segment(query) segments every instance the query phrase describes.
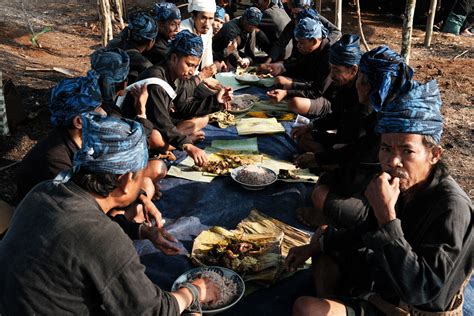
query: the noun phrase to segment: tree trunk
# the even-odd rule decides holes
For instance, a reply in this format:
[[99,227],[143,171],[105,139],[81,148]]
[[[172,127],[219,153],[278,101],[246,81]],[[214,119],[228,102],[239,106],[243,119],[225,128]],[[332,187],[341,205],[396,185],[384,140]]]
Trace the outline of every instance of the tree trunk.
[[[320,14],[321,14],[322,6],[322,0],[318,0],[317,9],[319,13]],[[316,4],[315,7],[316,9]]]
[[430,8],[426,26],[426,32],[424,44],[425,47],[428,48],[430,47],[431,43],[433,28],[435,16],[436,14],[437,0],[431,0]]
[[359,0],[355,0],[355,2],[357,13],[358,19],[359,31],[361,36],[362,42],[366,50],[366,51],[370,51],[370,47],[368,45],[366,41],[365,36],[363,31],[361,14],[360,9],[360,2]]
[[402,34],[402,40],[401,55],[405,60],[407,64],[409,63],[411,46],[411,42],[413,27],[413,21],[414,13],[416,5],[416,0],[407,0],[406,5],[404,16],[404,20]]
[[335,25],[336,25],[338,29],[342,31],[342,0],[336,0],[335,13]]
[[124,19],[123,21],[124,11],[124,5],[123,0],[114,0],[115,2],[115,6],[117,10],[118,19],[120,26],[121,29],[123,29],[125,28]]
[[99,19],[101,27],[102,43],[103,46],[106,46],[107,44],[113,37],[112,21],[110,4],[109,0],[98,0],[99,12]]

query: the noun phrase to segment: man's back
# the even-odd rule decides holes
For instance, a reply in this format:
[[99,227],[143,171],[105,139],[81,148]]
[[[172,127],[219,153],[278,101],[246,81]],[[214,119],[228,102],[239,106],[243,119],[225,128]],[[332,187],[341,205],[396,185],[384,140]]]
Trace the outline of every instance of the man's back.
[[[15,211],[10,229],[0,244],[0,268],[3,274],[0,284],[0,313],[6,315],[45,314],[57,315],[66,313],[79,314],[96,314],[102,311],[102,306],[110,313],[129,310],[144,311],[143,306],[150,308],[159,308],[165,315],[170,312],[167,307],[175,308],[174,303],[147,279],[130,240],[117,225],[108,218],[91,195],[71,182],[55,186],[51,180],[39,185],[29,193]],[[165,303],[161,303],[159,295],[165,296]],[[136,295],[142,291],[141,296]]]
[[60,171],[70,169],[72,165],[72,158],[74,154],[79,148],[70,137],[66,129],[53,129],[48,136],[41,140],[27,153],[16,172],[16,178],[18,189],[18,197],[22,198],[37,184],[46,180],[53,179]]

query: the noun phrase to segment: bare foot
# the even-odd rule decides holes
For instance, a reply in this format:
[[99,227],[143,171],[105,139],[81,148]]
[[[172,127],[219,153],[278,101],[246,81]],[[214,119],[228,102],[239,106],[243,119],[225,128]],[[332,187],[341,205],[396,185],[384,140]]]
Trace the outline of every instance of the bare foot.
[[157,201],[162,197],[163,193],[161,192],[161,188],[159,184],[158,183],[154,183],[155,191],[155,193],[152,199],[152,200]]
[[195,143],[205,140],[205,133],[203,131],[199,131],[191,134],[189,136],[194,144]]
[[296,210],[296,215],[297,219],[305,225],[311,228],[315,229],[322,225],[327,224],[329,223],[328,219],[322,214],[321,214],[311,207],[301,207]]

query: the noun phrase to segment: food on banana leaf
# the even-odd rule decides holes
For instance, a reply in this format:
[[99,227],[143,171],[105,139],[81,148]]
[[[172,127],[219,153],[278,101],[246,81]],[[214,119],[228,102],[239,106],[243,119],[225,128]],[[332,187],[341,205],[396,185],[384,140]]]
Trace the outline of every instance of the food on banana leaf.
[[210,173],[218,175],[229,175],[232,169],[245,165],[253,164],[259,160],[259,158],[261,162],[261,155],[242,155],[238,154],[226,153],[218,153],[210,155],[208,162],[205,166],[200,167],[196,165],[192,166],[194,170],[199,171]]
[[279,168],[278,179],[292,179],[296,180],[301,178],[297,175],[296,175],[294,170],[280,169]]
[[246,280],[255,280],[265,282],[273,282],[281,271],[282,261],[280,248],[283,235],[280,230],[277,234],[245,234],[235,231],[229,231],[220,227],[212,227],[209,231],[204,231],[195,239],[191,257],[194,263],[201,265],[207,265],[222,266],[233,270],[237,272]]

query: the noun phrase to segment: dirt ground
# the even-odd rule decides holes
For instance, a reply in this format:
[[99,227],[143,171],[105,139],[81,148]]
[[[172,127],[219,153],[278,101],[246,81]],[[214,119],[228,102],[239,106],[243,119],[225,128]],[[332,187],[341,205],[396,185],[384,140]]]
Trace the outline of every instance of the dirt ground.
[[[95,4],[66,4],[44,3],[40,6],[26,5],[29,21],[37,33],[48,26],[53,30],[39,36],[40,48],[33,47],[30,41],[31,36],[24,13],[18,4],[4,4],[0,3],[0,69],[3,73],[3,77],[12,79],[23,99],[23,104],[27,113],[27,120],[11,131],[11,135],[0,137],[0,199],[13,203],[16,190],[14,172],[15,166],[6,167],[13,163],[20,161],[30,148],[50,130],[48,103],[49,89],[67,76],[57,71],[30,71],[26,67],[41,69],[56,67],[67,68],[75,76],[84,75],[89,68],[89,54],[100,46],[100,34],[98,28],[98,15]],[[473,105],[474,101],[473,92],[474,75],[473,66],[473,48],[474,38],[458,37],[435,32],[433,36],[432,47],[428,49],[423,48],[424,34],[424,27],[414,29],[412,51],[410,64],[415,70],[417,79],[424,82],[433,79],[438,81],[442,95],[445,120],[445,129],[442,144],[445,149],[444,159],[455,178],[472,199],[474,195],[474,169],[473,146],[474,134]],[[363,19],[365,35],[371,48],[385,43],[399,52],[401,40],[401,19],[389,15],[363,13]],[[345,7],[343,18],[343,33],[357,33],[357,17],[351,8]],[[332,20],[333,11],[324,11],[320,13]]]

